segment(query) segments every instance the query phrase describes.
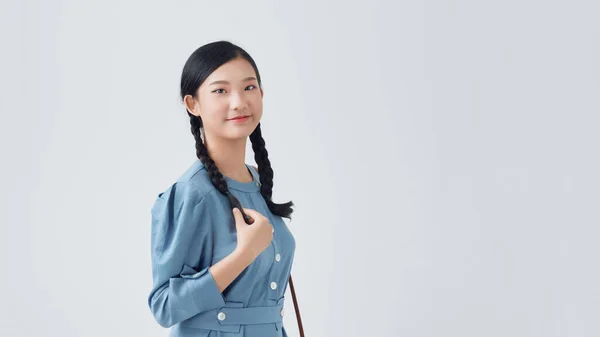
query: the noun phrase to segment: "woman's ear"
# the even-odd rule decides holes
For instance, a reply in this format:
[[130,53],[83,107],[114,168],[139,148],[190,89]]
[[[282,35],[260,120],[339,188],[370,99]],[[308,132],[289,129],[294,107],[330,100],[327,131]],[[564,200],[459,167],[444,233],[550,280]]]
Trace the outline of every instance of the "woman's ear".
[[200,117],[199,108],[199,104],[195,98],[191,95],[187,94],[184,98],[184,103],[188,112],[195,116]]

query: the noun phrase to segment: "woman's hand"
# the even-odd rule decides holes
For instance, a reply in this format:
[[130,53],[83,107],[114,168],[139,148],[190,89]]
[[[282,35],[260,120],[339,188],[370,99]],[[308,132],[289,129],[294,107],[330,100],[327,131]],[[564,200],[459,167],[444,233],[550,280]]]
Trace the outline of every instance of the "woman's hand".
[[269,222],[268,218],[255,210],[246,208],[243,208],[244,213],[251,217],[253,221],[251,225],[246,224],[241,213],[238,208],[234,208],[233,211],[237,232],[237,249],[250,259],[250,263],[256,259],[271,243],[273,236],[273,227]]

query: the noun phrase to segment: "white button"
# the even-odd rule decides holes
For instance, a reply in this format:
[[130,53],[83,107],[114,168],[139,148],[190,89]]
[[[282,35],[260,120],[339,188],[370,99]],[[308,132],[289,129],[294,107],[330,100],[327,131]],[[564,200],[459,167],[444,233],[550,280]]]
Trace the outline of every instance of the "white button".
[[272,229],[272,233],[274,233],[274,226]]
[[260,187],[260,183],[258,182],[256,182],[256,186],[259,187]]
[[217,318],[218,316],[218,320],[222,321],[225,320],[226,316],[227,315],[223,312],[219,312]]
[[276,253],[275,259],[278,263],[281,259],[281,257],[279,253],[277,255]]
[[270,286],[272,290],[275,290],[277,287],[277,283],[275,282],[271,282]]
[[280,313],[283,318],[284,314],[284,308],[282,308],[280,312]]

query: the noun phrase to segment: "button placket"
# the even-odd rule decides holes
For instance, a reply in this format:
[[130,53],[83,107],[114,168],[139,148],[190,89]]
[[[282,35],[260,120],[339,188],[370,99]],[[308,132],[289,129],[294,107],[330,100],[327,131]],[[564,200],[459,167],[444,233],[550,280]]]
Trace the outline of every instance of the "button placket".
[[[278,263],[277,256],[280,256],[278,242],[275,235],[274,235],[272,240],[271,243],[273,246],[275,254],[275,259]],[[268,220],[270,220],[273,227],[273,232],[275,231],[274,224],[273,226],[274,222],[270,219]]]
[[[271,295],[269,295],[273,300],[277,299],[279,295],[279,291],[277,291],[278,286],[277,282],[279,273],[277,269],[279,266],[278,262],[281,261],[281,256],[279,247],[279,243],[276,236],[273,236],[271,243],[273,246],[275,254],[273,259],[269,273],[270,281],[268,285],[271,290]],[[275,223],[269,218],[269,219],[273,225]],[[273,229],[274,231],[274,226]]]

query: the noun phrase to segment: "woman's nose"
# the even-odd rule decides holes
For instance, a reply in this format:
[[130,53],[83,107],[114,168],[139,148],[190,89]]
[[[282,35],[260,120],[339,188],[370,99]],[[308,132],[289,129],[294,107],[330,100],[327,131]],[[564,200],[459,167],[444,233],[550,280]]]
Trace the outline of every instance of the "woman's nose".
[[235,94],[231,95],[231,100],[230,104],[232,109],[235,110],[241,110],[245,107],[246,103],[246,101],[243,95],[239,94]]

